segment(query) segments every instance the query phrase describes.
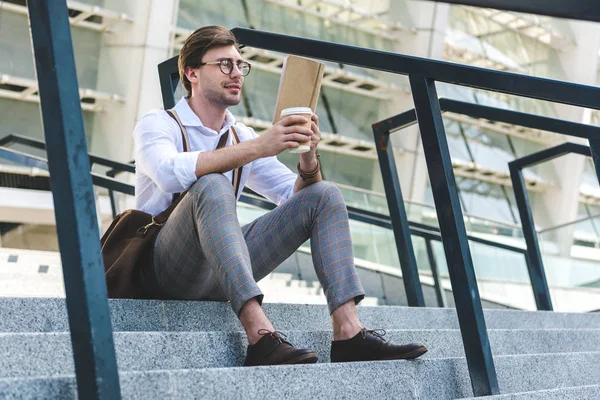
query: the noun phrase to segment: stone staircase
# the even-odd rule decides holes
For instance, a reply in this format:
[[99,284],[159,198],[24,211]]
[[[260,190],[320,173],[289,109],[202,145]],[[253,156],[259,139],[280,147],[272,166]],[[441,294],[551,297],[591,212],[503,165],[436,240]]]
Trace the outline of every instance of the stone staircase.
[[[399,307],[395,306],[359,307],[361,319],[368,328],[386,328],[388,338],[396,342],[418,341],[427,345],[430,351],[419,360],[334,364],[329,363],[329,345],[332,336],[328,313],[325,305],[265,304],[265,310],[277,329],[283,331],[294,344],[316,349],[321,361],[314,365],[240,368],[245,354],[246,340],[240,325],[228,304],[207,302],[111,300],[110,303],[123,399],[173,399],[202,398],[227,399],[277,399],[348,398],[457,399],[473,397],[455,309]],[[504,310],[486,310],[485,314],[501,392],[499,399],[599,399],[600,392],[600,315]],[[76,390],[68,324],[64,298],[0,298],[0,399],[76,398]]]

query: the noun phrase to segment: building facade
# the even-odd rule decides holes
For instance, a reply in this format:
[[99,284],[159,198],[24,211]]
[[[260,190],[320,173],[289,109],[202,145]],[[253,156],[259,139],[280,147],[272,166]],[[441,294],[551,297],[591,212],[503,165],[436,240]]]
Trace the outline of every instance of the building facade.
[[[218,24],[229,28],[244,27],[549,78],[598,85],[599,24],[569,21],[501,11],[412,0],[232,0],[220,3],[211,0],[85,0],[68,2],[87,141],[90,152],[125,163],[133,159],[132,127],[149,109],[162,107],[156,64],[176,54],[187,36],[197,27]],[[371,124],[414,107],[406,77],[326,62],[325,78],[317,110],[324,135],[320,151],[325,178],[339,184],[349,204],[369,210],[387,213],[383,184],[373,143]],[[556,296],[574,287],[594,291],[600,284],[600,190],[591,160],[571,155],[524,171],[549,279]],[[524,245],[507,162],[571,139],[555,134],[447,113],[444,121],[467,228],[473,234],[516,245]],[[13,133],[43,140],[34,63],[24,0],[0,1],[0,137]],[[0,161],[0,238],[4,247],[56,250],[51,198],[34,179],[45,172]],[[243,101],[231,110],[238,120],[262,132],[272,119],[284,55],[245,47],[242,54],[254,67],[244,84]],[[414,127],[392,134],[401,183],[410,219],[436,225],[437,221],[418,128]],[[597,125],[600,116],[590,111],[447,84],[437,84],[439,96]],[[473,244],[472,251],[480,286],[510,282],[518,287],[527,287],[528,277],[524,260],[514,254]],[[353,225],[356,257],[362,262],[399,268],[392,232],[357,223]],[[106,196],[98,192],[98,207],[103,223],[110,221]],[[413,239],[423,273],[428,269],[423,242]],[[241,206],[240,219],[249,220],[262,212]],[[297,159],[288,153],[279,158],[294,170]],[[442,244],[436,244],[435,253],[443,260]],[[123,197],[121,207],[131,206],[131,200]]]

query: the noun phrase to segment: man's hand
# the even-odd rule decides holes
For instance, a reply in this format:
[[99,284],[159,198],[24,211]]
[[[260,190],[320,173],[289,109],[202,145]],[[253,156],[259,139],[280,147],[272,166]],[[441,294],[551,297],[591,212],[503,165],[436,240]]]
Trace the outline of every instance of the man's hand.
[[[313,146],[312,138],[314,129],[309,129],[297,124],[306,124],[307,118],[300,116],[289,116],[278,122],[263,133],[256,139],[260,145],[260,150],[262,157],[274,156],[286,150],[298,147],[300,142],[305,142],[311,139],[311,150]],[[314,122],[311,124],[314,126]]]
[[300,168],[305,171],[311,171],[316,168],[317,164],[316,150],[321,138],[321,133],[318,124],[318,116],[313,113],[311,119],[311,127],[312,133],[310,151],[300,154]]

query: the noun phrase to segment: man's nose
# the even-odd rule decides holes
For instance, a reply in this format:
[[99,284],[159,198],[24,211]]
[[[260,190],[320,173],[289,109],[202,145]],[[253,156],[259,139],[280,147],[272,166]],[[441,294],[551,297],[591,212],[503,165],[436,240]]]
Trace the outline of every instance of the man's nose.
[[234,64],[230,74],[230,77],[235,77],[242,76],[242,73],[240,67],[236,64]]

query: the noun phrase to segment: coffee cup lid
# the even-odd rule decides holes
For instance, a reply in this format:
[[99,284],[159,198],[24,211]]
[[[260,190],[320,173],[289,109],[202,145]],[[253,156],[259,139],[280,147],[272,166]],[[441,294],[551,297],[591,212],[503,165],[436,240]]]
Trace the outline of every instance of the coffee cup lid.
[[312,109],[309,107],[290,107],[292,108],[287,108],[282,110],[281,113],[281,117],[297,114],[312,114]]

